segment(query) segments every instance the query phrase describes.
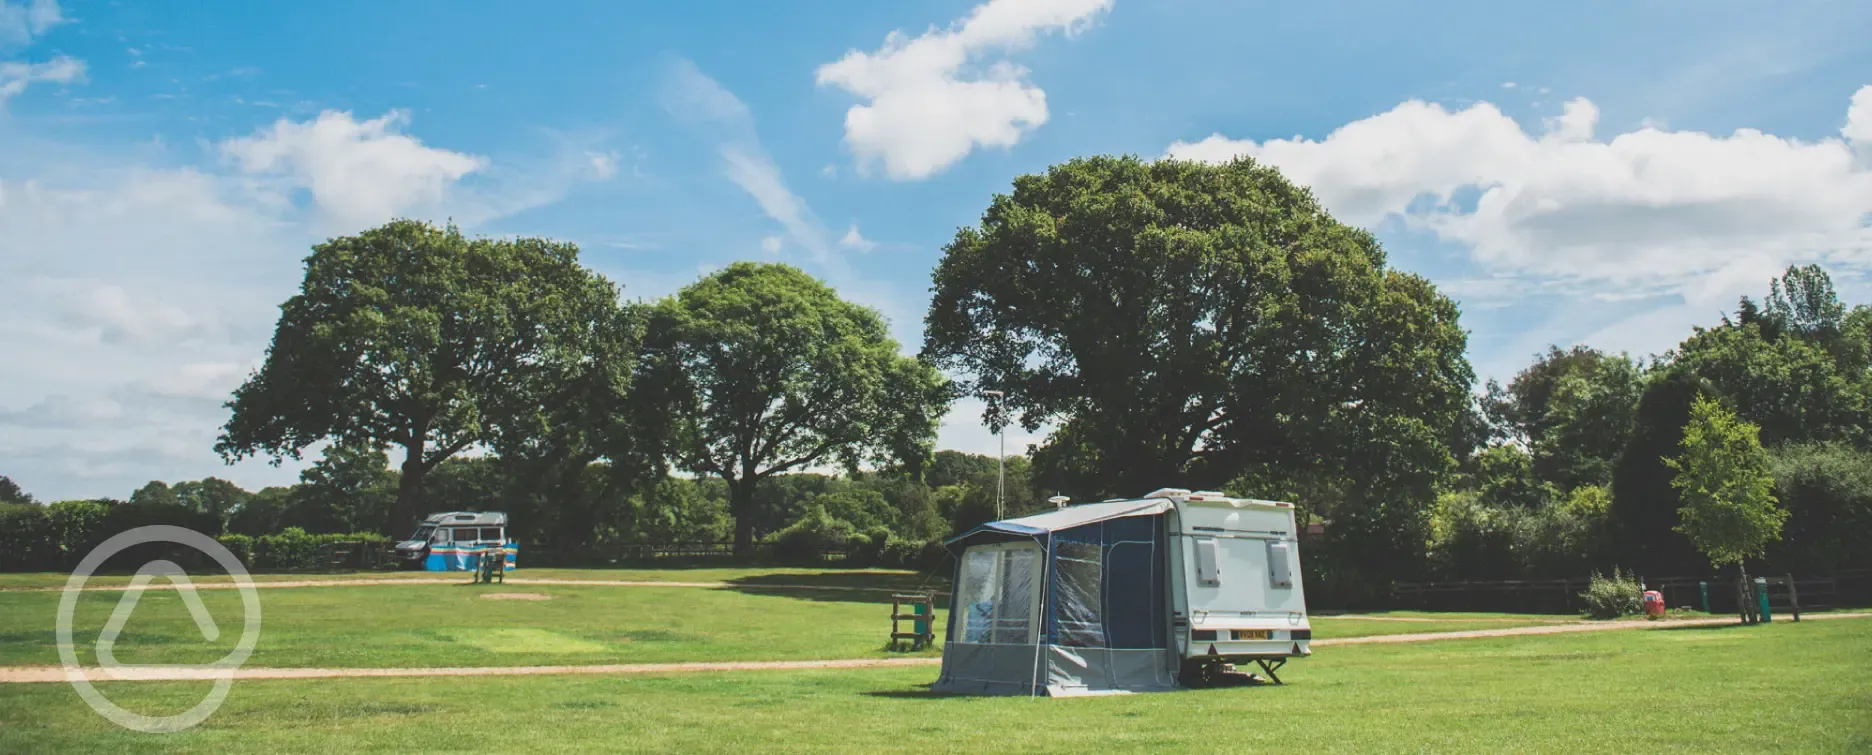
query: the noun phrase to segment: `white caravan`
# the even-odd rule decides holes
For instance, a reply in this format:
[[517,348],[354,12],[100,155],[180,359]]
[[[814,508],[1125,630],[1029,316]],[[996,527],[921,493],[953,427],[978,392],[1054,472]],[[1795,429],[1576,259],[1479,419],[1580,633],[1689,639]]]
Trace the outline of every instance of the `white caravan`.
[[1210,681],[1229,664],[1251,661],[1276,661],[1263,666],[1277,666],[1287,658],[1309,656],[1311,633],[1304,595],[1299,558],[1295,511],[1292,503],[1234,498],[1215,492],[1162,489],[1144,496],[1169,500],[1176,504],[1168,514],[1172,588],[1172,630],[1186,683],[1199,679]]
[[1253,679],[1233,672],[1235,663],[1254,662],[1276,683],[1275,670],[1290,658],[1310,655],[1310,630],[1299,567],[1294,507],[1288,503],[1232,498],[1220,493],[1163,488],[1140,498],[1098,502],[982,525],[946,543],[957,556],[952,607],[937,690],[973,694],[1071,695],[1153,690]]

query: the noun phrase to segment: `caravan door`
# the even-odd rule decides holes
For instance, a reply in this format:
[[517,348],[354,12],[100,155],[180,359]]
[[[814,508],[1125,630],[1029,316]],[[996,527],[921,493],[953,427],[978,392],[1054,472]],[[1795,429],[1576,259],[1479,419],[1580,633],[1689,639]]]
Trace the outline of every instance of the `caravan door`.
[[978,644],[1033,645],[1039,622],[1040,581],[1043,555],[1038,545],[1032,542],[1014,542],[972,546],[965,551],[962,562],[962,584],[953,609],[963,613],[953,625],[958,636],[952,637],[948,641]]

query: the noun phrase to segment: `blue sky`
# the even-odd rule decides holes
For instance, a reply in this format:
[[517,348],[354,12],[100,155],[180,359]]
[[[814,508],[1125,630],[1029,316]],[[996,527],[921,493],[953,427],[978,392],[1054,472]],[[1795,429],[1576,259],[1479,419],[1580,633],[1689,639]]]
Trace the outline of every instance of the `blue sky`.
[[[586,262],[640,297],[664,296],[708,270],[741,259],[791,261],[886,314],[907,350],[917,346],[930,277],[943,244],[1017,176],[1078,155],[1116,153],[1212,160],[1252,153],[1312,187],[1339,218],[1377,229],[1396,266],[1427,275],[1462,303],[1478,374],[1505,379],[1549,342],[1649,353],[1669,348],[1791,262],[1825,261],[1850,299],[1864,300],[1872,195],[1872,5],[1856,2],[1434,3],[1253,3],[1206,1],[519,3],[467,2],[166,3],[0,0],[0,470],[43,498],[125,494],[146,480],[224,476],[251,487],[292,481],[298,466],[222,465],[210,451],[226,394],[261,359],[280,302],[294,291],[309,244],[400,216],[453,219],[479,234],[544,234],[580,243]],[[962,402],[942,432],[944,447],[993,452],[976,403]]]

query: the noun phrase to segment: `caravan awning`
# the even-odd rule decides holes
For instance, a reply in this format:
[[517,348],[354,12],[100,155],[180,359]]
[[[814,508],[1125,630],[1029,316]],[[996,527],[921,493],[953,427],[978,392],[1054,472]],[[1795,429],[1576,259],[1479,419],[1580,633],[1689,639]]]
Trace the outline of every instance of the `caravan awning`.
[[983,532],[993,532],[1026,537],[1032,537],[1060,530],[1117,518],[1156,515],[1171,509],[1173,503],[1164,499],[1142,499],[1104,502],[1078,505],[1055,511],[1018,518],[986,523],[948,540],[945,545],[952,544]]

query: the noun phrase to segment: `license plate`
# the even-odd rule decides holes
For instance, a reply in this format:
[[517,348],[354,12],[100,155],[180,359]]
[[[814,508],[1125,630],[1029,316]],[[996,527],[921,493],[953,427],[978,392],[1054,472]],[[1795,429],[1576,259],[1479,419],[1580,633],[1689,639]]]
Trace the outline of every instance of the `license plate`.
[[1271,639],[1271,630],[1234,630],[1234,640],[1266,640]]

